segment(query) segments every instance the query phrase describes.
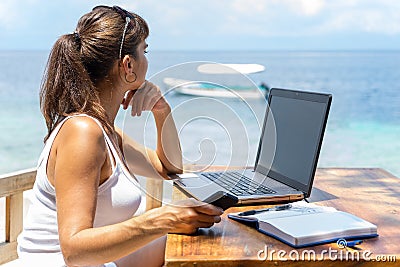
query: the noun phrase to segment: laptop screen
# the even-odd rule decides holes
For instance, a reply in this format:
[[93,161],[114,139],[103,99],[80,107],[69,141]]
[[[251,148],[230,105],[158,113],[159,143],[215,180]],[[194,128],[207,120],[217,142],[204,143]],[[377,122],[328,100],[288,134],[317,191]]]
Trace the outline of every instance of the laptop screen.
[[256,170],[277,180],[304,192],[307,198],[310,193],[317,163],[331,100],[331,95],[276,89],[272,89],[270,93],[269,106],[264,123],[264,127],[257,158]]

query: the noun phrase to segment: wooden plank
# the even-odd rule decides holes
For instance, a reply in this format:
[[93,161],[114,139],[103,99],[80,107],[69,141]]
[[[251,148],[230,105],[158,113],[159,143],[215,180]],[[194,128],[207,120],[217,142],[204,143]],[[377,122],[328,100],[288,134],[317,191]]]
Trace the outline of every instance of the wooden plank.
[[36,168],[32,168],[30,169],[22,170],[20,171],[2,175],[0,175],[0,197],[3,197],[12,194],[16,192],[20,192],[31,189],[33,186],[35,180],[36,172]]
[[[354,251],[349,249],[343,251],[335,244],[328,244],[300,249],[295,249],[273,238],[260,233],[251,228],[227,218],[227,213],[269,206],[267,205],[258,206],[236,207],[228,209],[222,217],[222,222],[209,229],[201,229],[197,235],[180,235],[172,234],[168,235],[166,253],[166,266],[255,266],[266,264],[301,266],[305,265],[322,266],[330,265],[354,266],[355,261],[332,261],[327,253],[323,255],[323,251],[336,250],[351,258]],[[348,211],[377,225],[380,237],[366,240],[359,246],[360,252],[370,252],[371,257],[382,255],[398,261],[400,257],[400,234],[398,230],[400,225],[400,179],[381,169],[352,169],[335,168],[333,169],[318,169],[315,179],[312,197],[313,201],[320,205],[331,206],[343,211]],[[291,252],[301,255],[308,250],[315,251],[317,261],[281,261],[276,258],[279,250],[285,251],[287,257]],[[266,248],[270,251],[275,250],[275,258],[269,258],[264,261],[260,261],[257,256],[258,252]],[[175,188],[174,199],[182,199],[187,197]],[[361,258],[359,263],[372,266],[380,263],[376,261],[366,261]]]
[[163,180],[159,179],[146,178],[146,210],[149,210],[154,208],[161,207],[162,203],[163,195]]
[[6,242],[12,242],[16,241],[19,234],[22,230],[23,226],[23,192],[20,192],[6,197]]
[[0,244],[0,264],[3,264],[13,260],[17,259],[17,242],[15,241],[10,243],[9,242],[1,243]]
[[13,260],[17,259],[17,238],[23,227],[23,191],[28,190],[32,188],[35,180],[36,172],[36,168],[32,168],[7,174],[0,175],[0,197],[6,197],[5,218],[5,242],[0,244],[0,264],[3,264]]

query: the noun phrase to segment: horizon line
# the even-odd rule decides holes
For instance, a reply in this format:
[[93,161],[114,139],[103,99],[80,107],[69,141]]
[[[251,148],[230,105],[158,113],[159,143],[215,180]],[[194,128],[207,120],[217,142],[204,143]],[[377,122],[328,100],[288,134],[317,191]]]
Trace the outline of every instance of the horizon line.
[[[255,52],[400,52],[400,49],[386,48],[374,49],[376,48],[364,48],[356,49],[352,48],[346,49],[347,48],[329,49],[274,49],[271,48],[267,49],[256,49],[252,50],[238,49],[150,49],[148,53],[157,52],[244,52],[248,53]],[[20,49],[0,48],[0,52],[49,52],[52,48],[46,49]]]

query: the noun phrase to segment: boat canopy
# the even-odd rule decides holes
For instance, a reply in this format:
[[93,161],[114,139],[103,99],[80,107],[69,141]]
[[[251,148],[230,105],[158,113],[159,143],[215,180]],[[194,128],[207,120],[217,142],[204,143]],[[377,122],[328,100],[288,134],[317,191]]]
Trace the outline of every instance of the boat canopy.
[[262,72],[266,69],[263,65],[257,64],[228,64],[210,63],[206,63],[198,66],[197,69],[198,72],[206,74],[236,74],[240,73],[245,74],[250,74],[255,73]]

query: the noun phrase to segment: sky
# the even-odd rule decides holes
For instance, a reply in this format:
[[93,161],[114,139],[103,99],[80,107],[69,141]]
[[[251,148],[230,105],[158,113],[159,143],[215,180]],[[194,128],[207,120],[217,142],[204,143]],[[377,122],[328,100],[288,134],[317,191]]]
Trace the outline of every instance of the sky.
[[395,50],[400,49],[400,1],[396,0],[158,0],[114,1],[72,0],[68,1],[50,0],[0,0],[0,50],[49,50],[60,35],[73,32],[80,17],[91,10],[94,6],[102,4],[111,5],[117,4],[144,17],[150,26],[150,35],[148,41],[151,50],[240,50],[244,51],[269,50]]

